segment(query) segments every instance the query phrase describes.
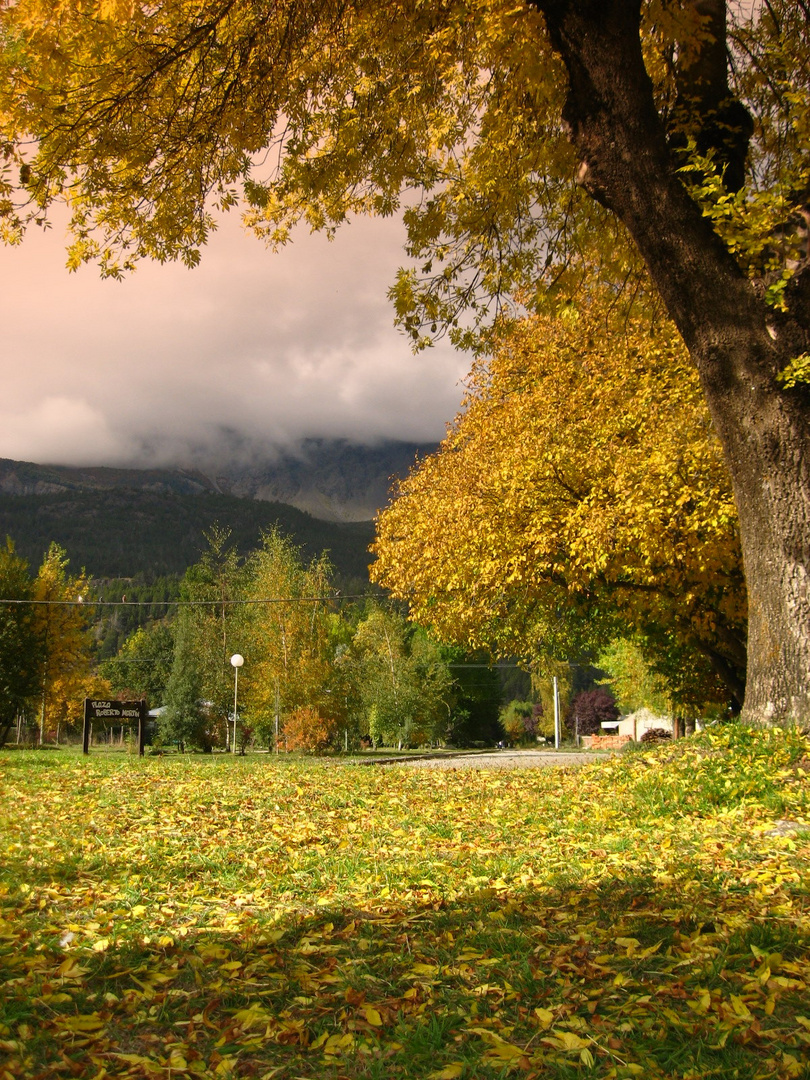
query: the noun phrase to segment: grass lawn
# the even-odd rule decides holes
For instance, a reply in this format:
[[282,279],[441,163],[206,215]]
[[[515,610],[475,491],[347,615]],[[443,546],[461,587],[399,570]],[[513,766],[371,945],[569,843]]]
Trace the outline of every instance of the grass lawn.
[[67,752],[0,752],[0,973],[0,1078],[103,1077],[426,1078],[612,1078],[807,1077],[810,1068],[810,744],[797,735],[726,727],[716,733],[575,768],[515,771],[382,769],[275,759],[79,757]]

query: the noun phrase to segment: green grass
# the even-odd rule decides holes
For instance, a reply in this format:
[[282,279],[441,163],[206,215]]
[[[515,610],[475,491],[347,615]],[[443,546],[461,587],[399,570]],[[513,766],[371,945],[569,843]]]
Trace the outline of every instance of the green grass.
[[[98,1080],[106,1077],[461,1078],[675,1077],[805,1077],[810,1044],[810,790],[810,749],[798,734],[729,729],[580,768],[505,771],[380,769],[278,758],[134,758],[15,752],[0,755],[2,810],[0,885],[0,1078],[69,1076]],[[769,835],[786,819],[795,831]]]

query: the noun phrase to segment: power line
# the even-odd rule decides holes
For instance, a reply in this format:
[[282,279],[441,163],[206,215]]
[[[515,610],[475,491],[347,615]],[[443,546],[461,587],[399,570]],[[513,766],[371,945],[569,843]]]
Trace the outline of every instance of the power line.
[[493,665],[481,663],[450,663],[446,665],[449,668],[477,669],[481,668],[489,670],[520,668],[522,665],[515,663],[505,663],[497,662]]
[[154,607],[165,606],[183,607],[206,606],[210,607],[246,605],[297,603],[330,603],[335,601],[367,599],[391,601],[391,598],[382,594],[337,594],[330,596],[286,597],[245,599],[187,600],[108,601],[87,599],[67,600],[7,599],[0,599],[0,604],[7,604],[39,606],[58,606],[79,608],[100,607]]

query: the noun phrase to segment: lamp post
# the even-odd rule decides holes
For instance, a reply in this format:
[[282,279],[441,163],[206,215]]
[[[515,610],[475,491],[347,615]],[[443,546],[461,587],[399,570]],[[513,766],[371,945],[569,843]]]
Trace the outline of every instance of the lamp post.
[[233,726],[233,743],[232,752],[236,755],[237,749],[237,709],[238,687],[238,673],[244,662],[243,656],[237,653],[231,656],[230,662],[234,669],[234,703]]

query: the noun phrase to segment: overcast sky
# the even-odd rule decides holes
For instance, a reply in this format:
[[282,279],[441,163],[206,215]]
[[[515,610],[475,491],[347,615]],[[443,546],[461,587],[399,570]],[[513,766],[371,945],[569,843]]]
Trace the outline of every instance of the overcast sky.
[[0,304],[3,392],[0,396],[0,456],[43,463],[129,465],[201,463],[230,455],[243,438],[253,450],[262,443],[289,444],[308,436],[345,437],[362,442],[386,437],[420,441],[438,440],[458,407],[469,358],[455,353],[446,342],[414,357],[407,340],[393,327],[393,312],[385,294],[402,260],[402,226],[395,221],[359,220],[341,230],[334,242],[300,231],[287,249],[276,255],[243,231],[236,214],[225,218],[203,252],[201,267],[190,271],[178,265],[142,264],[124,283],[101,280],[95,267],[68,274],[61,230],[32,230],[20,248],[0,248]]

